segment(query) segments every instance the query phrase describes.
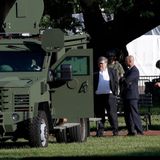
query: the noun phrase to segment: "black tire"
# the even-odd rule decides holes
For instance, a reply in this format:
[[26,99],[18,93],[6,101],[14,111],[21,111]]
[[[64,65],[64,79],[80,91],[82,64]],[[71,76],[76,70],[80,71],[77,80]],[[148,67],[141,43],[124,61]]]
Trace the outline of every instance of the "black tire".
[[30,123],[29,132],[29,142],[31,147],[46,147],[48,146],[49,134],[48,122],[46,114],[44,111],[39,111],[37,117],[33,118],[32,122]]
[[67,142],[67,138],[66,129],[61,129],[63,130],[57,130],[55,133],[56,141],[59,143],[66,143]]
[[88,132],[88,126],[87,119],[83,118],[80,119],[80,124],[79,126],[75,126],[68,129],[69,134],[68,139],[69,142],[83,142],[87,140]]
[[89,118],[86,118],[86,127],[87,137],[91,136],[90,135],[90,123]]

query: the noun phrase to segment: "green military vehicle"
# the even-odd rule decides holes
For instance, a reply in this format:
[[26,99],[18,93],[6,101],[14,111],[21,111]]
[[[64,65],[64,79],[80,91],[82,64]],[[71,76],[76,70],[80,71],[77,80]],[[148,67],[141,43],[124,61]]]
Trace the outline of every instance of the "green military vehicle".
[[0,36],[0,138],[1,142],[8,140],[27,139],[31,147],[47,147],[50,134],[56,137],[57,142],[82,142],[87,139],[89,126],[88,119],[94,116],[93,99],[93,57],[92,49],[87,49],[87,38],[86,34],[78,34],[70,36],[65,35],[61,30],[56,28],[44,30],[40,35],[39,24],[44,8],[43,0],[15,0],[13,4],[6,10],[3,22],[3,28],[4,32],[1,31]]

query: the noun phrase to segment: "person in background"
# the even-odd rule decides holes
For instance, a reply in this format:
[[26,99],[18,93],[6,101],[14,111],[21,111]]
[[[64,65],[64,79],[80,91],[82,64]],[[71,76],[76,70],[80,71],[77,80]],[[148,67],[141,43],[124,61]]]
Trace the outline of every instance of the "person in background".
[[139,93],[138,88],[139,72],[138,68],[135,66],[134,61],[134,57],[131,55],[130,55],[125,58],[125,62],[128,67],[128,69],[125,73],[123,78],[120,79],[121,82],[120,82],[123,87],[122,86],[121,96],[123,100],[124,108],[124,115],[126,124],[128,131],[128,135],[143,135],[143,130],[140,116],[138,107]]
[[108,67],[115,69],[117,73],[118,78],[119,80],[122,76],[123,78],[124,72],[123,66],[119,63],[115,54],[111,52],[108,57]]
[[[160,84],[159,79],[158,80],[154,85],[154,87],[159,88],[160,88]],[[160,61],[159,59],[156,63],[156,68],[160,69]]]
[[118,134],[118,124],[117,105],[117,101],[116,97],[118,93],[118,78],[115,70],[107,67],[108,61],[109,60],[105,57],[101,56],[98,60],[98,65],[99,71],[95,72],[94,76],[94,80],[95,100],[95,116],[101,118],[101,120],[99,123],[97,132],[97,136],[103,136],[105,120],[105,108],[107,111],[108,120],[112,128],[113,134],[115,136],[119,135]]
[[[111,68],[115,69],[117,73],[118,79],[119,81],[122,76],[123,78],[124,72],[123,66],[119,63],[117,59],[116,54],[114,51],[110,51],[108,54],[108,67]],[[118,88],[118,96],[120,92],[120,85]]]

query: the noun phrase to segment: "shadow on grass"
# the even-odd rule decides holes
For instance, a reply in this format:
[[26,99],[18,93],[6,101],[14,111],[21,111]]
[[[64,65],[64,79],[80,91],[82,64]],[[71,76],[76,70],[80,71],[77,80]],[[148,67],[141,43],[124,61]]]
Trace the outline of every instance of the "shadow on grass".
[[49,157],[35,157],[19,158],[0,158],[0,160],[19,160],[17,159],[26,160],[31,160],[31,159],[35,160],[39,159],[37,160],[51,160],[49,159],[56,160],[98,160],[96,159],[104,160],[117,159],[117,160],[121,159],[126,160],[135,160],[137,158],[145,158],[145,160],[150,160],[151,158],[159,160],[160,155],[159,152],[159,151],[155,152],[152,152],[150,156],[149,154],[150,154],[149,152],[144,154],[145,153],[138,152],[140,153],[132,153],[125,156],[122,155],[118,156],[81,156],[65,157],[61,156]]
[[2,142],[0,146],[0,149],[8,149],[21,148],[30,148],[29,143],[27,142]]
[[[128,129],[125,127],[127,126],[119,126],[119,131],[124,130]],[[110,126],[106,126],[108,127],[105,127],[105,131],[112,131],[112,128]],[[91,133],[92,131],[96,131],[98,129],[95,127],[91,127],[90,129]]]

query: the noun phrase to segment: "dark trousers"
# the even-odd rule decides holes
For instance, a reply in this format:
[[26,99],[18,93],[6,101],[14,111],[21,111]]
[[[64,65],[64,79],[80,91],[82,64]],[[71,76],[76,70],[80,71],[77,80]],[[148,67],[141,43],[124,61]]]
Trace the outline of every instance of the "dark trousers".
[[138,132],[136,133],[141,133],[143,132],[141,120],[138,108],[138,100],[134,99],[133,100],[131,99],[128,99],[124,100],[124,113],[126,125],[129,133],[133,133]]
[[112,128],[113,132],[113,133],[118,132],[118,123],[117,106],[117,101],[116,96],[115,96],[112,94],[103,94],[99,95],[96,95],[95,98],[95,113],[96,117],[102,118],[101,122],[103,126],[105,122],[105,110],[106,108],[108,119],[108,120]]

